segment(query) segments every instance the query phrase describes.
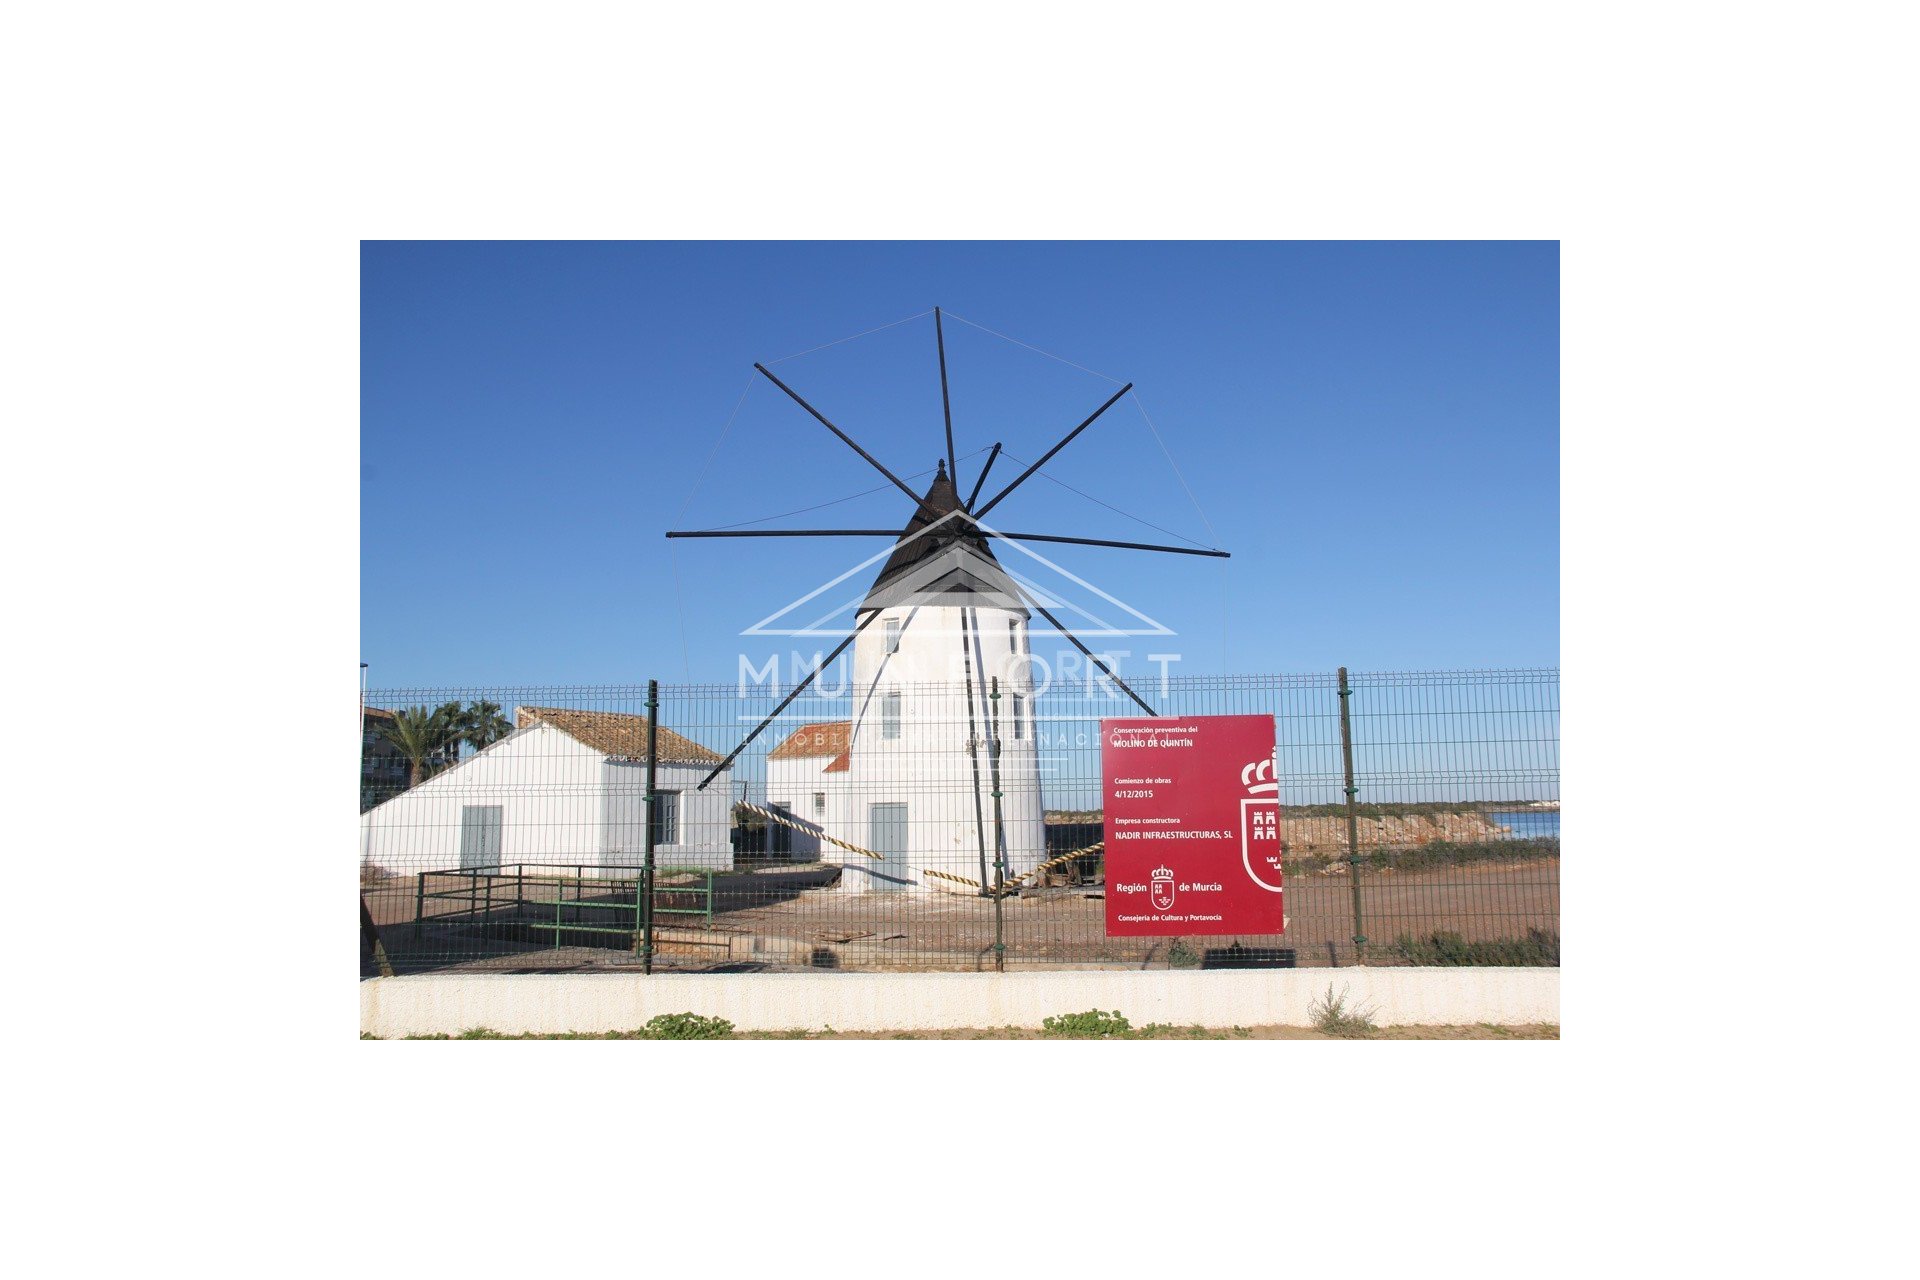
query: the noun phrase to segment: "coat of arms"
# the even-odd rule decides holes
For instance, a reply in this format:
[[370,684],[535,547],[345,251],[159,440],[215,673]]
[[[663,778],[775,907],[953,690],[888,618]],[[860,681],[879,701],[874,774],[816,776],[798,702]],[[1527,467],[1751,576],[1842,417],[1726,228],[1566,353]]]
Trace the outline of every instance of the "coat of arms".
[[1241,779],[1249,795],[1240,800],[1242,861],[1250,877],[1262,888],[1276,893],[1283,892],[1282,875],[1282,842],[1280,836],[1278,784],[1274,777],[1274,761],[1269,758],[1247,764],[1241,771]]
[[1173,905],[1176,891],[1173,871],[1165,866],[1152,871],[1150,878],[1150,900],[1155,909],[1161,911],[1170,910]]

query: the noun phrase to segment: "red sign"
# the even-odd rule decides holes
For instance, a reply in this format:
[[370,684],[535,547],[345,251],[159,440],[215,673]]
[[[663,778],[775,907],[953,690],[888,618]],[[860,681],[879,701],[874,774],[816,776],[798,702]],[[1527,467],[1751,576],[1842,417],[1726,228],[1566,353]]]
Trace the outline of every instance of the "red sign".
[[1139,718],[1101,721],[1105,827],[1106,929],[1109,936],[1271,935],[1285,932],[1280,810],[1274,760],[1275,729],[1270,715]]

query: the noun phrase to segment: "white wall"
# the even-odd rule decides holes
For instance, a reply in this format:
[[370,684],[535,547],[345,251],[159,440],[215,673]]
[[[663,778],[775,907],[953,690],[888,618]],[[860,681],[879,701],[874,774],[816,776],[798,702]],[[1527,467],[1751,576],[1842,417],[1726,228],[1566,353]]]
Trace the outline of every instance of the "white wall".
[[[840,835],[843,830],[847,772],[825,773],[834,756],[821,755],[767,760],[767,804],[784,806],[800,821],[818,826],[831,834]],[[817,836],[788,828],[787,835],[791,859],[796,862],[819,860],[841,862],[847,852],[821,843]],[[827,812],[816,814],[813,797],[818,792],[827,796]]]
[[[502,822],[501,861],[596,867],[626,864],[626,838],[638,850],[645,826],[626,809],[609,806],[610,795],[619,794],[621,805],[633,805],[644,790],[644,767],[610,765],[601,754],[546,723],[536,723],[361,815],[361,858],[400,875],[459,868],[463,808],[500,805]],[[657,856],[665,864],[730,867],[730,771],[715,779],[706,793],[691,793],[706,769],[683,765],[661,765],[661,789],[682,788],[682,840]]]
[[639,1028],[655,1015],[686,1012],[725,1018],[744,1031],[832,1028],[861,1031],[1015,1026],[1038,1027],[1046,1017],[1094,1008],[1120,1011],[1136,1026],[1155,1022],[1204,1026],[1311,1025],[1310,1005],[1330,988],[1355,1008],[1370,1009],[1378,1025],[1559,1024],[1560,970],[1549,968],[1355,968],[1243,971],[1085,971],[991,974],[712,974],[633,976],[605,974],[529,975],[422,975],[361,981],[361,1029],[383,1037],[458,1032],[478,1025],[508,1034],[612,1031]]
[[[730,838],[732,791],[730,769],[717,775],[704,791],[696,789],[712,766],[661,762],[656,771],[656,786],[660,791],[678,793],[678,838],[656,847],[656,866],[732,869],[733,857]],[[608,852],[604,865],[639,867],[645,860],[645,763],[607,760],[601,765],[606,794],[604,849]]]
[[[962,644],[968,638],[961,609],[903,606],[886,610],[858,636],[854,646],[853,733],[845,805],[832,832],[862,847],[870,844],[873,805],[904,802],[908,809],[908,842],[903,879],[917,891],[969,892],[963,887],[917,874],[929,868],[977,881],[980,875],[980,826],[984,826],[989,869],[993,858],[992,770],[986,743],[993,706],[978,696],[978,686],[999,678],[1002,808],[1010,875],[1026,872],[1045,858],[1045,837],[1032,699],[1031,665],[1020,659],[1027,649],[1027,619],[1020,612],[995,608],[977,609],[974,729],[981,743],[977,753],[983,822],[976,826],[974,781],[968,758],[969,712]],[[841,889],[855,892],[898,887],[862,858],[841,879]],[[883,734],[883,697],[895,689],[902,695],[901,737],[889,741]],[[1011,720],[1013,695],[1027,699],[1024,735],[1016,738]],[[898,651],[887,654],[886,620],[902,620]],[[1017,646],[1010,642],[1008,622],[1017,624]]]
[[399,875],[459,868],[463,807],[497,805],[502,807],[502,862],[596,863],[601,851],[604,796],[599,774],[602,756],[548,724],[538,724],[513,734],[463,762],[361,815],[362,858]]

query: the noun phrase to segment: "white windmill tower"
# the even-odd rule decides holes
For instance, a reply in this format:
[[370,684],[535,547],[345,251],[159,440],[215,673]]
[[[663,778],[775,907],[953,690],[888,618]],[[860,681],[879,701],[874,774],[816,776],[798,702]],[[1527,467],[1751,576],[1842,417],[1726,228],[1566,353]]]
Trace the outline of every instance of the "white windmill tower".
[[895,540],[891,553],[855,612],[853,629],[712,772],[716,777],[851,645],[854,649],[851,720],[801,726],[769,754],[769,788],[789,785],[814,802],[798,812],[829,837],[884,856],[843,859],[841,889],[855,892],[904,889],[982,893],[1041,864],[1046,855],[1029,625],[1036,611],[1149,716],[1158,713],[1001,566],[989,546],[992,539],[1076,544],[1225,558],[1224,551],[1063,536],[1000,532],[981,520],[1132,388],[1129,382],[990,500],[977,501],[1000,447],[995,443],[966,501],[958,495],[941,313],[934,308],[948,452],[926,494],[919,495],[763,365],[756,368],[915,503],[904,529],[671,531],[667,537],[887,537]]
[[944,463],[856,612],[852,693],[845,768],[837,774],[825,829],[839,838],[889,856],[882,862],[853,859],[840,880],[843,891],[908,887],[965,892],[992,881],[991,867],[1017,877],[1045,860],[1045,838],[1028,628],[1032,616],[1021,592],[967,518]]

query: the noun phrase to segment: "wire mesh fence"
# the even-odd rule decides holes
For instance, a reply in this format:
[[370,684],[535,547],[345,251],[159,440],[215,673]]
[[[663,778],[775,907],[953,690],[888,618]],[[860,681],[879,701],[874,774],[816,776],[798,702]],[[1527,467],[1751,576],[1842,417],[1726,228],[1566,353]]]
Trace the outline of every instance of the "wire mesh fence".
[[[1275,719],[1288,920],[1276,936],[1113,937],[1106,934],[1100,720],[1140,713],[1104,678],[1004,689],[935,681],[863,688],[821,680],[783,707],[784,689],[768,684],[661,686],[651,725],[645,686],[370,690],[363,716],[360,854],[363,971],[926,970],[1559,963],[1558,671],[1542,670],[1353,674],[1350,703],[1355,792],[1350,844],[1338,674],[1165,678],[1143,689],[1162,716],[1265,714]],[[650,746],[656,802],[646,804]]]

